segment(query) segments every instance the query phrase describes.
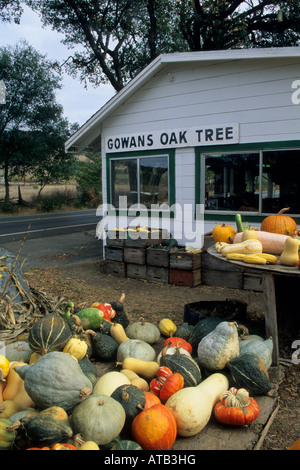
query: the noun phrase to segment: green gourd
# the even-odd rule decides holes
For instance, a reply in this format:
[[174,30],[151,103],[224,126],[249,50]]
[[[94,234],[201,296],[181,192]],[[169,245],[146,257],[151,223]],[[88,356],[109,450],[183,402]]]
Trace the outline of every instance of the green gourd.
[[240,353],[253,353],[258,355],[264,363],[266,367],[267,371],[269,369],[272,363],[273,341],[271,337],[270,338],[260,341],[262,340],[254,340],[249,342],[244,345],[243,342],[240,342]]
[[272,387],[271,383],[269,379],[268,372],[263,362],[258,355],[248,352],[241,354],[229,361],[227,365],[230,372],[230,381],[233,386],[237,388],[244,388],[248,391],[250,395],[268,395]]
[[156,356],[156,352],[152,346],[144,341],[137,339],[131,339],[121,343],[118,348],[117,357],[117,362],[123,362],[125,358],[129,358],[128,357],[142,360],[151,362],[155,360]]
[[154,324],[146,321],[141,317],[140,321],[132,323],[126,328],[126,332],[127,336],[131,339],[138,339],[146,342],[150,344],[156,343],[160,338],[160,331],[158,327]]
[[184,387],[194,386],[198,385],[201,381],[201,371],[198,365],[195,360],[191,357],[187,355],[178,353],[172,354],[171,355],[162,353],[160,360],[160,366],[165,366],[169,368],[173,373],[178,372],[183,376],[184,380]]
[[124,409],[126,415],[126,419],[122,434],[126,434],[130,435],[131,427],[132,422],[135,417],[145,406],[146,400],[144,392],[143,392],[135,386],[130,384],[122,385],[117,387],[111,395],[111,397],[120,403]]
[[[88,308],[82,309],[76,312],[76,317],[78,317],[80,321],[80,326],[85,330],[98,330],[103,322],[103,312],[97,308],[92,307]],[[65,309],[65,317],[68,323],[73,323],[72,316],[74,310],[74,306],[73,302],[68,302]]]
[[6,418],[0,418],[0,450],[7,450],[11,449],[14,443],[17,434],[15,430],[10,430],[6,428],[8,428],[13,424],[12,421]]
[[48,314],[43,317],[38,319],[29,331],[28,342],[31,349],[41,355],[54,351],[61,351],[71,338],[72,334],[71,330],[67,322],[63,318],[58,315],[52,314]]
[[92,333],[92,355],[97,359],[105,361],[110,361],[115,360],[117,356],[118,346],[119,346],[117,342],[111,335],[98,332]]

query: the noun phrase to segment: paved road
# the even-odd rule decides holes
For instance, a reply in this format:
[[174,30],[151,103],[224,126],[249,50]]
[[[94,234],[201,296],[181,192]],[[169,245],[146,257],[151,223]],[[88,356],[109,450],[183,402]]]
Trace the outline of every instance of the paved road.
[[52,235],[56,235],[68,233],[72,233],[84,230],[95,230],[100,217],[96,215],[96,210],[85,210],[81,211],[64,212],[51,214],[45,214],[22,216],[18,216],[0,217],[0,242],[16,240],[22,240],[28,229],[28,239],[37,238]]
[[[16,255],[19,253],[18,259],[24,270],[41,267],[52,267],[62,262],[67,265],[95,262],[103,258],[103,242],[96,237],[96,227],[100,219],[96,214],[95,210],[89,211],[81,211],[29,216],[18,216],[4,217],[0,218],[0,247]],[[26,237],[25,236],[29,225],[30,229]],[[25,237],[25,243],[21,245]]]

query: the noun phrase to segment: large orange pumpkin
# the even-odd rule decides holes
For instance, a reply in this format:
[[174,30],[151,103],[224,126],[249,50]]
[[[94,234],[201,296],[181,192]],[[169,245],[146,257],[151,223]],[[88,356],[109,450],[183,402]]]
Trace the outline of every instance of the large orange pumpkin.
[[285,235],[292,235],[297,229],[297,225],[295,221],[292,217],[286,215],[283,213],[289,210],[289,208],[284,208],[277,214],[271,215],[265,218],[262,223],[260,230],[263,231],[280,234]]
[[223,242],[230,243],[230,238],[233,238],[236,232],[234,228],[230,225],[224,223],[214,227],[212,234],[213,240],[216,242]]
[[141,446],[143,450],[170,450],[177,436],[177,425],[174,417],[171,411],[163,404],[157,404],[148,409],[141,412],[135,417],[132,423],[132,431],[133,439]]

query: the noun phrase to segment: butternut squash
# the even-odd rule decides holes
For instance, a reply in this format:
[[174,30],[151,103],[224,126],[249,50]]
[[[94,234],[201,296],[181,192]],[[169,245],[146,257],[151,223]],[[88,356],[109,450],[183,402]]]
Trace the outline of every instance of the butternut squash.
[[7,382],[3,392],[3,400],[11,400],[23,406],[24,409],[32,408],[36,408],[35,404],[28,394],[26,390],[25,391],[24,380],[20,376],[14,369],[20,366],[20,367],[27,366],[27,363],[15,361],[11,363],[9,372],[7,378]]
[[110,328],[110,335],[116,340],[118,344],[120,344],[130,339],[127,335],[123,326],[119,323],[113,323],[111,327]]
[[[290,237],[280,234],[262,231],[256,231],[257,238],[262,244],[263,252],[276,255],[280,255],[283,252],[286,239]],[[242,241],[242,236],[244,232],[239,232],[234,236],[233,241],[233,245]]]
[[130,357],[126,357],[123,361],[124,362],[117,362],[117,365],[121,365],[123,369],[129,369],[135,372],[139,375],[140,375],[147,380],[150,380],[155,377],[155,375],[159,367],[160,367],[158,363],[154,361],[147,361]]
[[280,257],[280,262],[282,265],[289,266],[295,266],[298,264],[299,258],[299,239],[293,237],[289,237],[286,241],[285,244],[284,249]]
[[207,424],[211,416],[212,411],[215,404],[219,399],[220,395],[228,389],[229,382],[226,376],[220,373],[214,373],[198,385],[194,387],[186,387],[174,393],[167,401],[165,405],[172,413],[175,418],[177,425],[177,431],[178,435],[185,437],[193,436],[200,432]]

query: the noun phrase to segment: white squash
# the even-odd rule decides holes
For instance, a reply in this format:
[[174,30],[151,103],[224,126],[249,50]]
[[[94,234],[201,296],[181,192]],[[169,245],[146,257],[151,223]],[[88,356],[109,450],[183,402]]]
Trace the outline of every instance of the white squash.
[[236,322],[227,322],[225,321],[218,324],[214,330],[203,338],[198,344],[197,353],[200,364],[210,370],[222,370],[232,358],[239,356],[239,342]]
[[92,394],[95,395],[102,394],[110,396],[114,391],[118,387],[122,385],[131,384],[129,378],[120,372],[116,371],[112,371],[106,373],[98,379],[94,386]]
[[195,387],[186,387],[174,393],[167,401],[165,405],[171,411],[175,418],[177,425],[177,432],[179,436],[188,437],[194,436],[202,430],[207,424],[211,416],[212,411],[215,404],[219,399],[220,395],[226,391],[229,386],[229,382],[226,376],[220,373],[214,373],[198,385]]

